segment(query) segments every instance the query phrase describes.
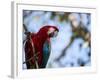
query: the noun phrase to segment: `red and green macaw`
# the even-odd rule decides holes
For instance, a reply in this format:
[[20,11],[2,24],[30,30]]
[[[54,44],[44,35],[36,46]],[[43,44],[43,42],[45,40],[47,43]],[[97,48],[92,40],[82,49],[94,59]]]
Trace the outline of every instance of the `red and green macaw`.
[[24,41],[25,56],[25,62],[23,63],[26,63],[27,69],[43,68],[45,68],[50,55],[51,47],[50,38],[55,37],[56,37],[59,31],[57,27],[56,26],[46,25],[48,26],[43,26],[36,34],[32,33],[28,32],[30,33],[27,33],[27,37],[25,43]]

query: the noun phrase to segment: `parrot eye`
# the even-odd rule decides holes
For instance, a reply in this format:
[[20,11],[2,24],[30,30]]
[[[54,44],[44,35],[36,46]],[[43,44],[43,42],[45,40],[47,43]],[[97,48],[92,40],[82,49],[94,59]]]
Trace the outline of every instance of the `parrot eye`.
[[49,37],[56,37],[58,33],[57,29],[56,31],[55,28],[49,28],[48,33]]
[[54,32],[56,30],[53,28],[49,28],[48,33],[48,35]]
[[53,31],[55,32],[51,32],[49,35],[49,37],[56,37],[58,35],[58,31]]

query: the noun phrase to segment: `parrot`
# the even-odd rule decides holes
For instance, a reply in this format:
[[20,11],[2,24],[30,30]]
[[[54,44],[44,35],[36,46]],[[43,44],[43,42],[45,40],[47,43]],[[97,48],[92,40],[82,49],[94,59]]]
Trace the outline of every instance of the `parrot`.
[[46,68],[47,63],[50,55],[51,49],[51,45],[50,38],[56,37],[57,36],[59,31],[57,27],[55,26],[50,25],[46,25],[41,28],[40,29],[37,33],[33,33],[29,32],[26,33],[27,35],[26,39],[24,43],[24,47],[25,57],[25,62],[23,64],[25,63],[26,64],[26,68],[29,69],[35,69],[42,68]]

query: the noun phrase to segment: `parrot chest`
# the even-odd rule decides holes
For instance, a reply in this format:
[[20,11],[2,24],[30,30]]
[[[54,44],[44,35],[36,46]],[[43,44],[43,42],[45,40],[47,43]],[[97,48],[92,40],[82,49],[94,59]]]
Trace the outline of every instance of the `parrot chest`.
[[37,40],[34,45],[35,45],[35,49],[36,51],[34,52],[38,53],[38,63],[40,64],[41,68],[47,67],[46,66],[46,65],[50,55],[51,45],[50,44],[50,40],[48,39],[43,43],[40,41],[37,42]]

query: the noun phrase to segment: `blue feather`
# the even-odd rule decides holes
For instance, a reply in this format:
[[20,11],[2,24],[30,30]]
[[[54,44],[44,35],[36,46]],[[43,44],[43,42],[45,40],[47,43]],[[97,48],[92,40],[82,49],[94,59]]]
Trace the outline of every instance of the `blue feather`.
[[49,58],[51,49],[51,46],[49,41],[46,41],[43,46],[43,57],[42,68],[45,68]]

